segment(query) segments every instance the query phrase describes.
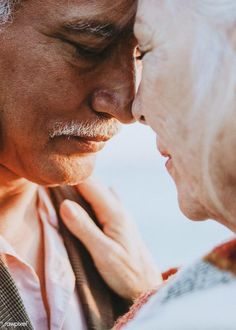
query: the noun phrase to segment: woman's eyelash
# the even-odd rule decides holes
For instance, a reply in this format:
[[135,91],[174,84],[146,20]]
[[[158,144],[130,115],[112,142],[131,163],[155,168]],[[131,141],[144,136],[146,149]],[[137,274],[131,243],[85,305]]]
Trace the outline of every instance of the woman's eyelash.
[[142,51],[138,46],[136,49],[135,59],[140,61],[143,60],[143,59],[146,54],[146,52]]
[[144,55],[145,57],[145,53],[144,53],[140,54],[140,55],[135,57],[137,61],[138,60],[140,61],[143,60]]

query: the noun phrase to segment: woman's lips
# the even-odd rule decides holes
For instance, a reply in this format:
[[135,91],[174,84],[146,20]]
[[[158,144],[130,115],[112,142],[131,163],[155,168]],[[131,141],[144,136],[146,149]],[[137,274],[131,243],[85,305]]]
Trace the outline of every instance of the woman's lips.
[[170,156],[165,164],[166,167],[168,171],[170,171],[173,165],[173,162],[171,157]]
[[168,158],[165,164],[165,165],[168,171],[169,170],[170,170],[173,164],[173,161],[171,155],[166,151],[159,148],[158,149],[160,153],[163,157]]

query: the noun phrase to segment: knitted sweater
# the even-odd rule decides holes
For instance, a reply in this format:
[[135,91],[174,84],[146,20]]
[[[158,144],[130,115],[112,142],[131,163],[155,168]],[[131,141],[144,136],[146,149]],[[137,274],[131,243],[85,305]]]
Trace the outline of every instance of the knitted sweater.
[[214,249],[211,253],[187,266],[182,268],[175,276],[173,276],[156,290],[145,295],[136,301],[134,305],[126,315],[118,321],[114,329],[118,330],[122,329],[127,330],[236,330],[236,238]]

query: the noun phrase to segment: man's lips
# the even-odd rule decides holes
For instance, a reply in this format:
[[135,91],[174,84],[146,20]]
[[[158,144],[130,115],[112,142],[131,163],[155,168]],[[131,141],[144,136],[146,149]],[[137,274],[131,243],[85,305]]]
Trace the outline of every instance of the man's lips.
[[106,136],[102,135],[99,135],[90,137],[84,136],[70,136],[73,138],[77,138],[85,141],[92,142],[106,142],[110,140],[113,136],[111,137]]
[[64,135],[57,137],[57,140],[62,141],[64,145],[65,143],[67,148],[72,149],[72,153],[85,154],[92,153],[96,153],[102,150],[109,139],[110,138],[100,137],[84,137],[69,135]]

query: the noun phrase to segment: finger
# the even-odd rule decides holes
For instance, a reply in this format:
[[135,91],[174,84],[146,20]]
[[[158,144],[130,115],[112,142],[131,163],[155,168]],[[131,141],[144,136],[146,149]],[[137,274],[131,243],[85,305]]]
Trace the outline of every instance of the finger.
[[90,178],[83,183],[82,183],[77,186],[78,190],[82,196],[92,207],[97,217],[100,224],[105,225],[109,221],[120,221],[124,215],[124,210],[121,203],[119,201],[109,189],[101,184],[99,181],[93,178]]
[[96,225],[92,220],[87,213],[81,206],[74,202],[66,200],[61,204],[60,212],[62,219],[64,223],[67,227],[84,245],[88,250],[92,256],[96,255],[108,247],[109,241],[107,237],[104,234]]

